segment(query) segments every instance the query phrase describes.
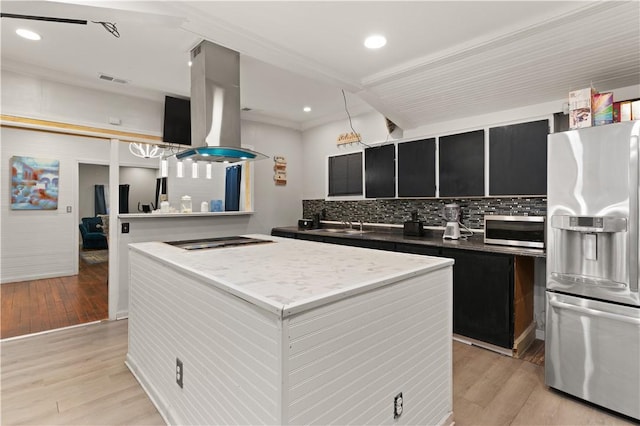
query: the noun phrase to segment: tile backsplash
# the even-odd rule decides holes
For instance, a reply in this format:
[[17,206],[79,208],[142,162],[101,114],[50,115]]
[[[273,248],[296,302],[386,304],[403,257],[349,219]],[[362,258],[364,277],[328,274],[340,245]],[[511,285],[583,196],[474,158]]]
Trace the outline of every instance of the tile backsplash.
[[547,197],[515,197],[513,198],[472,198],[450,199],[395,199],[373,200],[339,201],[327,201],[322,199],[310,200],[303,200],[303,212],[304,218],[313,218],[313,214],[325,212],[323,219],[336,221],[349,220],[354,222],[361,221],[368,223],[393,224],[401,224],[410,219],[412,211],[417,211],[419,219],[424,220],[427,226],[444,226],[445,222],[441,215],[445,204],[456,203],[461,206],[462,223],[466,226],[473,229],[482,229],[484,225],[484,215],[492,214],[503,215],[546,216]]

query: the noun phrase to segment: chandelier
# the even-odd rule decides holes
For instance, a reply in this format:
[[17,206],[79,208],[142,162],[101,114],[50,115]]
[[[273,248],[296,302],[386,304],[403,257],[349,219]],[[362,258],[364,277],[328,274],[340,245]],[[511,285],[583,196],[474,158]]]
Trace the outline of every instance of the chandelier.
[[129,151],[135,156],[142,158],[158,158],[162,157],[164,153],[164,149],[156,145],[147,144],[143,143],[129,143]]

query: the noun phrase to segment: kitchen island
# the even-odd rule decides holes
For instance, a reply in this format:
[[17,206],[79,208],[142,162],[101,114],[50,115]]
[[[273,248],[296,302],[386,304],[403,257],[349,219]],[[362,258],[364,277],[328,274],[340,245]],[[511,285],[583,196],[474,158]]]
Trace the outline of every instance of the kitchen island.
[[247,235],[263,243],[193,250],[158,242],[130,244],[130,297],[128,366],[169,424],[450,424],[452,420],[452,261],[448,259],[339,246],[260,235]]

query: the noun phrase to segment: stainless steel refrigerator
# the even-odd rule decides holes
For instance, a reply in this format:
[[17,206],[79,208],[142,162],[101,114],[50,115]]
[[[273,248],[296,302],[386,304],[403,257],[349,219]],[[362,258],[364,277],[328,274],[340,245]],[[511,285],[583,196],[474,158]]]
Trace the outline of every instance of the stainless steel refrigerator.
[[551,387],[631,417],[640,420],[640,296],[638,291],[640,263],[639,248],[639,147],[640,121],[631,121],[553,134],[548,136],[548,206],[547,229],[545,365],[545,382]]

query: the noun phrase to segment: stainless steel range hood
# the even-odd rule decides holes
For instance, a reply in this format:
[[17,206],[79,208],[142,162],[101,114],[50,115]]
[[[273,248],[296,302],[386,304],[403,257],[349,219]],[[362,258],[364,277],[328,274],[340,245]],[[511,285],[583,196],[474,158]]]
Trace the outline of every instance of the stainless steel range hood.
[[205,40],[195,47],[191,52],[191,122],[192,148],[176,154],[177,160],[190,159],[196,161],[219,162],[249,161],[268,158],[266,155],[241,147],[239,53]]

